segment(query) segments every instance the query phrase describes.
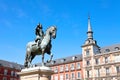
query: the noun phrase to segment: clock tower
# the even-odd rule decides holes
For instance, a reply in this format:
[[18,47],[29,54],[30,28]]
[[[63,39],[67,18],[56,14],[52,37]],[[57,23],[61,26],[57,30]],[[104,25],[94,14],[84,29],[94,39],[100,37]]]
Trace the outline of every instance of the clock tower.
[[82,46],[82,50],[83,64],[83,74],[84,80],[87,80],[85,79],[90,80],[95,80],[94,77],[95,77],[94,72],[95,74],[94,65],[95,61],[94,58],[94,54],[100,53],[100,50],[98,49],[100,49],[98,45],[97,46],[97,41],[93,39],[93,33],[90,21],[90,16],[88,16],[88,25],[87,38],[85,42]]

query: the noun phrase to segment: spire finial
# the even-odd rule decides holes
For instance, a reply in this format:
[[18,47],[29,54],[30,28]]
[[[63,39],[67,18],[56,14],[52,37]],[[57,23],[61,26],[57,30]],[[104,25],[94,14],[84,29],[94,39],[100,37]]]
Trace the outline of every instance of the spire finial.
[[90,13],[88,11],[88,19],[90,19]]

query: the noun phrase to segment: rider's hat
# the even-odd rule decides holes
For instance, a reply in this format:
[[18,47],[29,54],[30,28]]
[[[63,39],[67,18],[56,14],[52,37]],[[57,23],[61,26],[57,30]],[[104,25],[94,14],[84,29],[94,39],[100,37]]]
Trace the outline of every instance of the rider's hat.
[[39,27],[41,29],[42,29],[42,25],[40,23],[36,26]]

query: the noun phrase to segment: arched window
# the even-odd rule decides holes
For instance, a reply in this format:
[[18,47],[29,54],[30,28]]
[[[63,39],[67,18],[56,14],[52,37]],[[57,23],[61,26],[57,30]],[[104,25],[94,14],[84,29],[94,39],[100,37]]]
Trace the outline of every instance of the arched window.
[[115,47],[115,51],[119,50],[119,47]]

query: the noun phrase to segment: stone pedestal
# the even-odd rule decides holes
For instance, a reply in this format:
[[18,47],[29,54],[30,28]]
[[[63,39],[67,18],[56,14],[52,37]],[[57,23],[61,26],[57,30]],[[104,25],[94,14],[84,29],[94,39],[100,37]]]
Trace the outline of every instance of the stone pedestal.
[[51,68],[44,66],[40,67],[36,67],[30,68],[22,69],[22,71],[17,73],[20,77],[20,80],[52,80],[50,79],[52,74],[54,73],[51,69]]

